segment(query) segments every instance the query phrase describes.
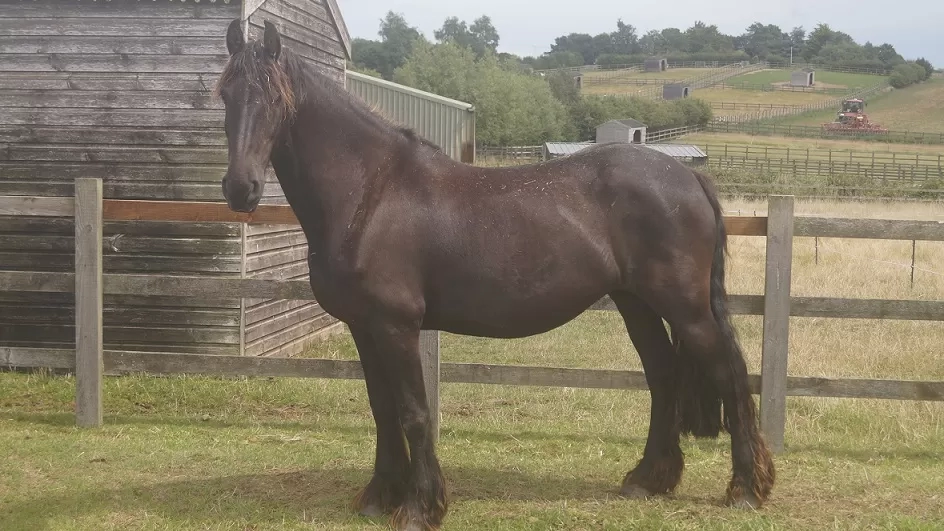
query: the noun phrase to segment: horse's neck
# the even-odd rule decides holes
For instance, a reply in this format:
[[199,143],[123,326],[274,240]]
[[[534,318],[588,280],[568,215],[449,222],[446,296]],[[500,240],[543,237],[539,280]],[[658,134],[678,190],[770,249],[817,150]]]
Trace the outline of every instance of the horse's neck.
[[290,140],[274,151],[272,162],[286,197],[298,217],[309,243],[310,252],[316,252],[347,231],[372,177],[382,161],[390,161],[393,148],[393,139],[388,131],[378,128],[362,117],[348,115],[343,110],[346,106],[330,100],[333,95],[326,97],[306,97],[298,112],[290,131]]

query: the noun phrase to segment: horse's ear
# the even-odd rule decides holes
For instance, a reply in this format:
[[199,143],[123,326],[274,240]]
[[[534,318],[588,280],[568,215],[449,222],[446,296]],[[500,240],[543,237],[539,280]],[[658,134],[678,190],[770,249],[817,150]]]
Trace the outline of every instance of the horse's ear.
[[226,37],[226,42],[228,51],[232,56],[242,50],[245,45],[245,39],[239,18],[235,19],[229,24]]
[[277,29],[274,24],[273,24],[267,20],[264,23],[264,27],[263,46],[266,56],[273,60],[273,61],[278,60],[281,50],[281,40]]

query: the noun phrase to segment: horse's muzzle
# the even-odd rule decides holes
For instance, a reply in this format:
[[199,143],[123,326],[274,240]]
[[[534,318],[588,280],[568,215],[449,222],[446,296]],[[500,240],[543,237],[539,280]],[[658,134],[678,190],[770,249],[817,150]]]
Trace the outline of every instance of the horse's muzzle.
[[249,178],[237,179],[233,179],[228,175],[223,178],[222,185],[223,195],[230,209],[237,212],[249,213],[254,211],[257,207],[262,198],[263,186],[263,180]]

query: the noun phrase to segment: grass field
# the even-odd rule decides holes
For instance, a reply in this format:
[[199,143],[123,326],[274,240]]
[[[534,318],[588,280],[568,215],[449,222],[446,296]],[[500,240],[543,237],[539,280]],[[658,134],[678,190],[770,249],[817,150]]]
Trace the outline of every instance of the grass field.
[[[822,71],[816,71],[814,81],[817,86],[853,88],[873,86],[886,80],[888,76]],[[736,84],[740,83],[761,84],[777,84],[790,82],[791,71],[784,69],[761,70],[729,78],[725,83]]]
[[659,85],[642,85],[628,84],[627,81],[631,79],[646,79],[671,81],[680,81],[709,74],[719,69],[699,68],[679,68],[677,69],[669,69],[663,72],[618,72],[610,71],[588,72],[584,74],[584,82],[582,92],[586,94],[640,94],[652,90]]
[[627,71],[591,71],[584,74],[584,80],[601,81],[617,81],[621,79],[652,79],[683,80],[708,74],[721,69],[707,68],[671,68],[661,72]]
[[[944,79],[934,79],[934,80],[898,90],[894,90],[866,100],[866,111],[870,119],[893,131],[914,132],[930,132],[937,133],[944,132]],[[782,123],[789,123],[799,125],[818,125],[826,121],[832,121],[835,116],[836,110],[785,119]]]
[[[444,529],[470,530],[619,529],[944,529],[944,403],[789,398],[785,453],[775,458],[779,478],[769,505],[757,513],[733,511],[720,506],[730,467],[729,440],[683,442],[687,466],[681,486],[673,497],[647,501],[624,500],[616,495],[621,479],[642,453],[649,416],[647,393],[547,388],[444,384],[440,454],[452,501]],[[369,477],[373,456],[374,431],[362,381],[111,377],[106,384],[106,427],[94,431],[73,428],[73,380],[65,377],[0,373],[0,530],[335,529],[339,530],[384,529],[384,522],[351,515],[350,499]],[[944,323],[847,320],[791,319],[790,374],[944,380]],[[910,242],[820,239],[820,263],[815,265],[813,239],[795,239],[793,293],[818,296],[944,299],[944,243],[918,242],[915,289],[909,287]],[[443,335],[443,360],[586,367],[639,369],[639,362],[615,313],[590,312],[556,331],[526,339],[501,341]],[[944,220],[943,204],[897,203],[835,203],[799,201],[798,214]],[[732,237],[729,282],[733,293],[760,293],[763,281],[764,238]],[[752,373],[759,369],[761,318],[737,317],[736,323]],[[356,353],[344,334],[314,349],[313,356],[352,359]],[[765,203],[731,199],[723,205],[730,212],[764,214]]]
[[835,95],[807,92],[771,91],[761,91],[721,88],[708,88],[693,90],[690,97],[710,102],[730,102],[787,105],[805,105],[833,99]]

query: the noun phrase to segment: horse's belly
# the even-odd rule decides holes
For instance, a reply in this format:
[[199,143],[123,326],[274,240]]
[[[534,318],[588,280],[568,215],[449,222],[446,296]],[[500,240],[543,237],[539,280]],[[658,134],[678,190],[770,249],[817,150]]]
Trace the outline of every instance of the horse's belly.
[[606,272],[583,269],[548,278],[535,278],[531,282],[526,278],[495,280],[456,279],[443,289],[430,294],[426,299],[426,313],[423,326],[459,334],[492,337],[522,337],[542,333],[562,325],[576,317],[612,290],[618,281]]

